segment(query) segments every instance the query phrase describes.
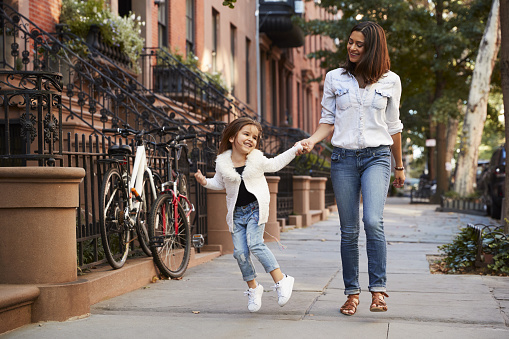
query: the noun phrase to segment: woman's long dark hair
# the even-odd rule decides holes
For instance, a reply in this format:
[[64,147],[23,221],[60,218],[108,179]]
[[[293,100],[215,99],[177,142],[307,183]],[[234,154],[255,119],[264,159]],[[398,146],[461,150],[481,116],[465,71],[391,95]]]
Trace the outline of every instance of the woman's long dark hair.
[[222,134],[221,141],[219,146],[218,155],[224,152],[227,150],[232,148],[232,143],[228,140],[232,137],[235,137],[242,128],[247,125],[253,125],[257,128],[259,132],[258,139],[256,144],[256,148],[259,148],[261,142],[262,134],[262,128],[259,122],[253,119],[246,117],[242,117],[237,119],[236,119],[229,124],[227,126],[224,130]]
[[358,24],[351,29],[350,36],[355,30],[360,32],[365,36],[364,45],[365,51],[361,59],[358,63],[351,62],[348,57],[346,62],[342,67],[348,72],[356,76],[361,76],[367,83],[371,84],[377,82],[386,72],[390,70],[390,62],[385,33],[382,27],[378,24],[370,21],[366,21]]

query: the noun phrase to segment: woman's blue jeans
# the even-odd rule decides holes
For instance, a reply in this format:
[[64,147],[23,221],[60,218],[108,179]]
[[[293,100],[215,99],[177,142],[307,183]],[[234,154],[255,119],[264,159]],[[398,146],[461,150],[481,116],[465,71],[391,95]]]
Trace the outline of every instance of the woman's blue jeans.
[[359,247],[358,242],[360,226],[359,216],[360,195],[362,191],[363,205],[363,219],[367,250],[369,282],[368,289],[372,292],[386,292],[386,261],[387,253],[383,222],[383,211],[389,187],[390,177],[391,154],[389,145],[376,147],[354,150],[339,148],[334,148],[331,158],[331,178],[336,199],[340,219],[341,239],[341,255],[345,293],[347,295],[360,293],[361,289],[359,283]]
[[258,202],[254,202],[245,206],[235,207],[233,218],[234,222],[234,231],[232,234],[234,249],[233,256],[237,261],[243,276],[243,281],[250,281],[256,278],[256,271],[250,256],[250,252],[257,258],[264,268],[267,273],[279,268],[279,265],[270,249],[264,243],[263,236],[266,224],[258,225],[259,217],[259,207]]

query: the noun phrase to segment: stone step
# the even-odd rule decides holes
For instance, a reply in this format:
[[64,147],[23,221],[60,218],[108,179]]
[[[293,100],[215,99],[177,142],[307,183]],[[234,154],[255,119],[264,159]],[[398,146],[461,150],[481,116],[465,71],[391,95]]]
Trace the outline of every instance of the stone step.
[[[151,257],[140,257],[138,258],[129,258],[122,269],[115,270],[106,264],[91,270],[78,278],[76,282],[61,284],[27,285],[0,284],[0,334],[33,322],[46,321],[62,321],[72,318],[78,318],[86,316],[90,313],[90,306],[96,303],[137,289],[157,281],[158,275]],[[221,246],[204,247],[200,253],[196,253],[193,247],[188,268],[208,262],[221,255]]]

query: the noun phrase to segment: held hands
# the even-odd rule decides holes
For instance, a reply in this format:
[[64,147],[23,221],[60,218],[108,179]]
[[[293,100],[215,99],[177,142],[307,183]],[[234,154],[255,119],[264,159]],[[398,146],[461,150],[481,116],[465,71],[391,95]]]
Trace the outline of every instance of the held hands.
[[311,151],[314,147],[314,143],[308,139],[304,139],[293,145],[299,147],[297,152],[296,153],[297,156],[311,152]]
[[198,170],[194,175],[197,181],[197,182],[203,186],[205,186],[207,183],[206,177],[202,174],[200,170],[198,168]]

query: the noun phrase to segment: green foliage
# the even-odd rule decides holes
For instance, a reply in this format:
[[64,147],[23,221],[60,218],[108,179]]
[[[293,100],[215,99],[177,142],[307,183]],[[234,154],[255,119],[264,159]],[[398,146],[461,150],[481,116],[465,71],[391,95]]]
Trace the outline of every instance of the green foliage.
[[108,45],[118,47],[128,56],[131,61],[135,64],[144,46],[144,40],[141,36],[141,28],[145,23],[141,22],[141,18],[132,13],[125,17],[121,17],[111,12],[105,4],[104,0],[90,0],[86,1],[76,0],[63,0],[60,18],[60,23],[66,24],[70,32],[85,40],[92,25],[98,25],[103,39]]
[[[453,273],[465,273],[474,269],[478,248],[477,239],[478,233],[474,228],[469,227],[462,228],[452,243],[446,244],[438,247],[445,255],[444,261],[447,271]],[[482,273],[501,274],[509,274],[509,241],[502,231],[502,227],[489,232],[483,232],[482,237],[482,252],[484,256],[493,255],[493,262],[487,265],[487,269]]]
[[460,196],[459,193],[458,193],[454,191],[448,191],[443,193],[444,197],[454,199],[462,199],[467,200],[474,201],[480,198],[481,194],[477,191],[470,194],[466,196]]
[[476,237],[475,229],[467,227],[468,228],[462,228],[452,243],[443,245],[438,247],[446,256],[444,260],[448,269],[452,273],[463,272],[465,269],[474,267],[477,252]]
[[488,265],[488,268],[494,272],[499,273],[505,274],[509,274],[509,243],[506,239],[506,241],[495,242],[491,245],[493,250],[496,254],[493,257],[493,264]]
[[224,0],[222,4],[224,4],[222,5],[228,7],[232,9],[234,8],[234,4],[235,4],[237,0]]
[[165,47],[161,47],[162,51],[158,52],[159,54],[158,62],[162,62],[162,60],[171,64],[177,64],[173,59],[165,57],[166,53],[170,54],[180,63],[184,65],[192,71],[196,73],[201,76],[202,80],[210,84],[216,88],[223,93],[229,92],[228,87],[223,79],[222,74],[218,72],[209,73],[201,71],[199,67],[199,59],[192,52],[188,53],[186,57],[181,53],[178,47],[175,47],[173,51],[170,50]]

